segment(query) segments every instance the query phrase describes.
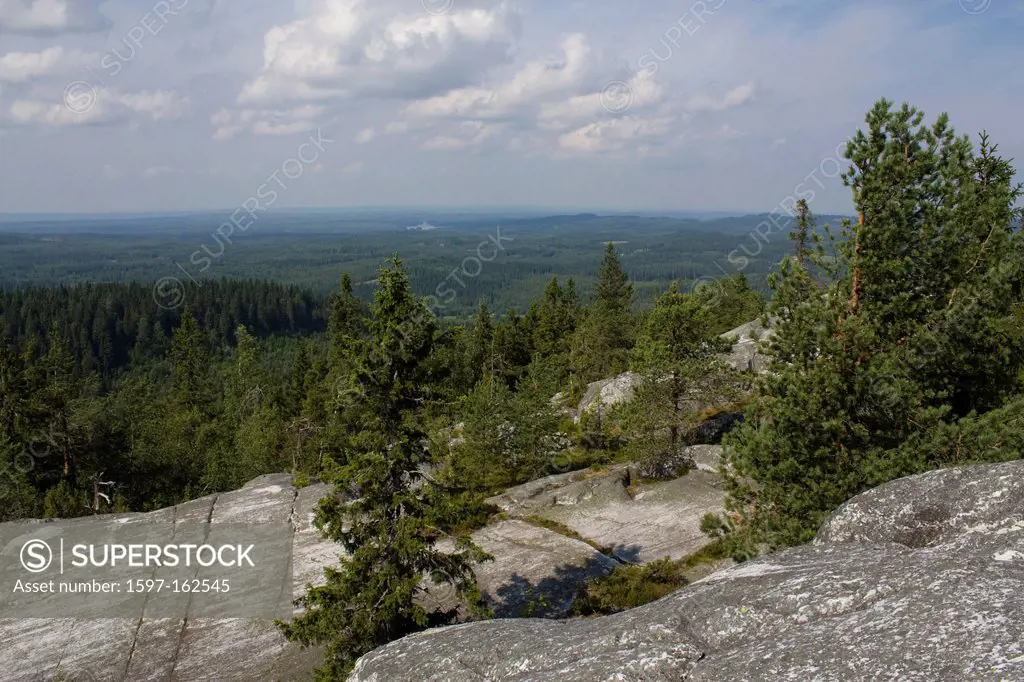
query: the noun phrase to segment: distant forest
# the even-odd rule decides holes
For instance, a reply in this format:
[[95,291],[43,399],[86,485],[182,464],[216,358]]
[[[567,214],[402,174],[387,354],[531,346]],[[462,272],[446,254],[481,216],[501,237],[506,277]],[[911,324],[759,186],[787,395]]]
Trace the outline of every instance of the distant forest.
[[[33,286],[74,285],[89,282],[150,282],[172,277],[191,287],[211,279],[261,279],[304,288],[316,301],[337,288],[339,272],[350,272],[355,296],[369,303],[380,263],[397,253],[405,262],[414,291],[421,296],[445,294],[436,312],[443,320],[466,321],[482,300],[495,313],[526,309],[543,291],[552,276],[574,278],[583,293],[594,285],[594,263],[601,259],[606,242],[615,242],[624,267],[636,289],[635,308],[646,306],[673,280],[687,290],[697,281],[743,273],[754,290],[767,294],[767,277],[789,248],[790,218],[764,215],[709,220],[585,215],[506,220],[479,219],[456,221],[432,219],[438,230],[412,231],[405,228],[420,222],[412,217],[346,221],[317,214],[303,216],[282,214],[253,224],[244,234],[237,230],[227,238],[212,235],[225,216],[115,219],[90,221],[8,222],[0,224],[0,289],[9,290]],[[493,245],[500,235],[500,251]]]

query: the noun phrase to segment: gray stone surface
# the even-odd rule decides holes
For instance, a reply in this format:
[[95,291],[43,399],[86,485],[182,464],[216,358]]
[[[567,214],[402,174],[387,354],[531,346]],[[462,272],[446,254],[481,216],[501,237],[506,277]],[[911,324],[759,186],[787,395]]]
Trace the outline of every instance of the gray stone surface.
[[633,396],[642,379],[641,375],[631,372],[626,372],[614,377],[590,383],[583,396],[574,414],[574,419],[578,422],[582,415],[589,412],[595,414],[599,408],[606,414],[614,406],[628,402]]
[[699,470],[715,473],[719,472],[722,465],[723,449],[721,445],[698,445],[687,448],[687,450]]
[[[286,643],[270,620],[231,618],[202,618],[174,619],[149,617],[144,606],[132,618],[72,619],[0,619],[0,679],[7,681],[67,679],[72,680],[288,680],[308,678],[319,659],[318,651],[303,651]],[[312,511],[317,501],[331,490],[322,484],[296,489],[289,474],[258,477],[238,491],[205,497],[175,507],[144,514],[125,514],[114,517],[127,522],[176,524],[208,519],[211,524],[290,522],[293,528],[293,597],[304,593],[307,581],[320,581],[323,564],[337,560],[338,546],[323,541],[312,526]],[[100,520],[87,518],[69,522],[85,529],[110,518]],[[31,521],[0,526],[33,525],[43,522]]]
[[[149,616],[144,606],[130,618],[76,619],[0,619],[0,681],[82,680],[179,681],[196,680],[307,680],[321,660],[321,653],[288,644],[269,619],[211,618],[168,619]],[[575,595],[584,581],[607,573],[617,564],[587,544],[519,520],[507,520],[477,531],[472,538],[497,560],[478,567],[479,584],[499,616],[565,616]],[[321,583],[325,565],[336,565],[340,546],[322,539],[312,522],[316,503],[331,491],[329,486],[317,485],[296,489],[289,474],[258,477],[238,491],[201,498],[179,506],[144,514],[124,514],[112,518],[141,523],[168,524],[208,520],[211,524],[238,523],[270,524],[288,521],[292,527],[293,598],[303,594],[308,583]],[[454,593],[443,587],[424,598],[449,607],[454,604]],[[103,521],[87,518],[68,522],[86,529]],[[37,527],[44,522],[29,521],[0,525],[0,530],[14,526]],[[538,485],[556,484],[549,480]]]
[[779,680],[793,681],[902,680],[929,682],[973,680],[1012,681],[1024,679],[1024,462],[946,470],[898,481],[848,501],[823,527],[815,542],[720,571],[653,603],[621,614],[596,619],[558,622],[531,620],[474,623],[406,637],[362,657],[349,682],[480,681],[560,682],[686,680],[700,681]]
[[[699,528],[700,517],[709,512],[722,512],[724,504],[724,494],[720,477],[708,471],[696,470],[675,480],[654,482],[636,482],[635,469],[628,465],[618,465],[609,471],[595,475],[591,472],[577,472],[576,477],[563,476],[547,486],[513,489],[506,493],[504,508],[511,515],[521,517],[537,516],[566,525],[583,537],[611,550],[623,561],[646,562],[668,556],[674,559],[682,558],[708,543]],[[706,462],[712,459],[714,450],[702,450],[693,452]],[[515,503],[507,503],[509,492],[514,494]]]
[[[583,414],[596,412],[599,406],[606,413],[613,407],[628,402],[633,396],[642,379],[641,375],[631,372],[626,372],[617,376],[590,383],[578,405],[573,409],[567,409],[577,423]],[[768,357],[759,352],[759,342],[770,339],[774,331],[756,319],[721,335],[722,338],[734,338],[736,341],[731,351],[722,355],[721,359],[727,364],[740,371],[753,371],[760,374],[766,371]],[[562,393],[552,398],[552,404],[561,405],[565,399]]]
[[[604,555],[588,544],[520,520],[505,520],[474,532],[471,537],[475,543],[495,558],[475,568],[478,585],[498,618],[543,617],[564,617],[570,614],[572,602],[578,591],[587,580],[605,575],[620,564]],[[434,599],[424,599],[424,606],[431,607],[452,608],[456,603],[454,591],[449,585],[429,587]]]
[[756,373],[762,373],[766,371],[768,358],[760,352],[759,346],[760,342],[770,339],[774,334],[774,330],[770,327],[765,327],[758,319],[744,324],[721,335],[724,338],[732,338],[736,339],[731,352],[725,355],[723,359],[734,368],[740,371],[752,371]]

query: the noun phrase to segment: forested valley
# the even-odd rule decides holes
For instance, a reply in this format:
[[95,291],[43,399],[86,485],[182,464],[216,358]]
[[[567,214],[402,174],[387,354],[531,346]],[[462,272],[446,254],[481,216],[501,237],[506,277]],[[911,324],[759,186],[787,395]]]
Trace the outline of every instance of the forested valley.
[[[148,285],[133,282],[13,288],[0,293],[0,482],[3,520],[155,509],[240,485],[265,472],[293,472],[298,480],[333,482],[338,493],[318,506],[317,526],[347,551],[347,557],[299,602],[309,609],[281,629],[293,642],[327,646],[322,678],[342,680],[360,655],[402,635],[456,619],[456,613],[427,612],[414,598],[424,577],[453,586],[474,617],[489,613],[473,578],[473,566],[488,558],[467,536],[496,513],[483,499],[506,487],[555,473],[628,461],[674,467],[694,428],[720,415],[744,415],[724,438],[727,512],[705,517],[701,527],[720,554],[741,560],[810,540],[827,515],[853,495],[893,479],[944,466],[1018,459],[1024,447],[1024,242],[1014,166],[983,133],[975,141],[955,133],[945,115],[928,124],[916,108],[878,102],[845,150],[856,218],[820,221],[805,200],[797,204],[782,255],[760,287],[740,271],[713,278],[689,273],[659,283],[643,301],[625,266],[621,240],[605,237],[584,278],[554,276],[523,305],[493,309],[477,295],[474,315],[435,315],[412,271],[400,256],[382,259],[374,276],[342,272],[329,296],[260,279],[221,279],[188,288],[181,308],[163,308]],[[568,412],[593,382],[630,372],[638,377],[636,394],[625,406],[574,420]],[[761,344],[769,365],[762,375],[729,366],[720,359],[735,341],[721,335],[755,319],[773,331]],[[453,553],[434,547],[442,537],[455,541]]]

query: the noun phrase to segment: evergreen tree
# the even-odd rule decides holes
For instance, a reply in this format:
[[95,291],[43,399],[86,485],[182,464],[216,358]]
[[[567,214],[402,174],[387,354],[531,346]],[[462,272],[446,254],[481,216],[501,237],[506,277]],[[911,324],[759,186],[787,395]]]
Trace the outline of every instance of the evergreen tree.
[[470,386],[475,385],[485,374],[489,375],[495,373],[494,340],[494,328],[489,310],[482,300],[472,327],[469,333],[466,345],[466,359]]
[[588,382],[613,376],[624,371],[628,366],[629,353],[633,343],[633,322],[631,312],[633,297],[633,287],[621,265],[613,244],[608,242],[595,289],[595,300],[587,311],[579,333],[575,339],[572,358],[576,387],[580,388]]
[[[197,484],[212,453],[230,446],[221,442],[225,434],[214,419],[212,382],[215,366],[207,345],[208,341],[191,312],[184,310],[179,327],[174,330],[168,355],[173,379],[170,404],[163,420],[163,446],[190,485]],[[161,436],[157,435],[153,447],[159,447]],[[227,457],[228,453],[222,452],[219,457]]]
[[527,368],[514,392],[499,377],[485,376],[464,401],[459,413],[463,423],[459,440],[452,450],[448,463],[448,477],[452,480],[489,495],[506,487],[555,473],[561,451],[567,446],[557,434],[561,415],[549,400],[557,390],[557,379],[546,361],[535,359]]
[[351,351],[354,341],[361,336],[363,319],[361,302],[353,293],[353,287],[350,275],[344,272],[340,280],[340,291],[331,297],[328,330],[330,339],[332,363],[337,364]]
[[493,345],[493,365],[495,374],[503,379],[509,387],[514,387],[531,361],[532,351],[532,337],[529,332],[529,328],[523,319],[513,310],[507,314],[505,319],[495,327]]
[[[79,398],[84,387],[75,375],[75,361],[71,345],[55,323],[51,328],[47,338],[47,350],[39,362],[40,374],[36,376],[37,387],[35,393],[37,415],[44,415],[45,431],[35,433],[37,442],[45,442],[46,457],[36,457],[38,465],[34,474],[38,482],[47,487],[65,480],[72,489],[76,484],[77,475],[76,462],[77,430],[74,418],[74,401]],[[59,466],[59,472],[52,471],[55,466]]]
[[[433,546],[443,534],[434,519],[445,516],[455,496],[423,473],[431,462],[422,415],[426,363],[434,340],[435,324],[422,303],[415,297],[401,262],[395,257],[380,272],[369,324],[369,335],[350,380],[353,388],[350,408],[359,415],[359,426],[346,436],[344,464],[337,469],[334,481],[339,495],[323,499],[316,512],[316,524],[328,538],[340,542],[346,551],[337,569],[327,568],[325,585],[311,588],[299,601],[308,610],[283,628],[287,637],[304,645],[325,645],[325,665],[319,672],[321,679],[343,679],[359,656],[389,641],[436,623],[452,622],[455,612],[428,612],[417,600],[426,575],[436,583],[450,583],[472,608],[483,609],[471,566],[486,556],[465,537],[458,537],[454,553],[444,553]],[[354,489],[360,498],[350,503],[343,499]]]
[[568,342],[573,329],[572,315],[566,295],[560,286],[557,277],[553,277],[547,286],[538,308],[537,318],[532,330],[534,353],[545,359],[569,353]]
[[[922,125],[923,115],[907,105],[897,109],[883,99],[867,115],[867,130],[858,132],[845,150],[852,167],[843,178],[852,191],[859,220],[845,223],[837,251],[826,254],[821,242],[803,254],[812,267],[804,268],[799,257],[786,260],[774,281],[773,313],[779,317],[771,347],[772,363],[746,421],[726,440],[730,460],[729,507],[744,519],[739,535],[756,545],[778,546],[808,541],[829,512],[851,496],[891,479],[939,466],[1019,457],[1024,435],[1019,375],[1024,363],[1024,339],[1019,325],[1024,257],[1014,204],[1021,195],[1010,163],[1000,157],[983,133],[977,153],[968,138],[956,136],[944,114],[931,126]],[[814,222],[805,212],[808,232]]]
[[180,405],[188,409],[202,410],[208,407],[212,399],[210,392],[210,375],[212,364],[206,338],[190,310],[186,309],[182,314],[179,326],[174,330],[169,357],[174,377],[176,397]]
[[717,335],[730,331],[743,324],[759,318],[765,309],[765,301],[761,295],[752,290],[744,274],[738,274],[718,279],[714,283],[698,289],[695,293],[704,299],[710,315],[709,333]]
[[668,291],[659,296],[646,319],[633,354],[633,370],[642,376],[641,383],[627,408],[624,423],[630,446],[636,458],[647,463],[650,469],[675,469],[693,464],[684,461],[683,448],[690,444],[683,439],[687,431],[699,422],[701,411],[720,406],[733,396],[730,372],[717,355],[729,346],[712,331],[714,313],[700,294],[682,294],[674,283]]
[[567,281],[564,297],[565,303],[569,318],[569,324],[572,330],[575,330],[579,322],[581,311],[581,305],[576,283],[574,278],[570,277]]

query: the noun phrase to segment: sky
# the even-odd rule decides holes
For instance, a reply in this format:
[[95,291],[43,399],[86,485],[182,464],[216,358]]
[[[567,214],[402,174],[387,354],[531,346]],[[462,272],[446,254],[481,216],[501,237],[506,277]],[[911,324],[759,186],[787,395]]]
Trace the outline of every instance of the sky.
[[633,0],[0,0],[0,212],[159,212],[230,208],[251,200],[282,206],[550,206],[595,210],[711,210],[757,212],[774,210],[800,187],[813,190],[812,211],[849,212],[851,200],[838,175],[845,140],[863,123],[864,113],[881,97],[918,106],[932,119],[945,110],[960,133],[988,131],[1006,156],[1024,159],[1024,4],[1018,0],[816,0]]

